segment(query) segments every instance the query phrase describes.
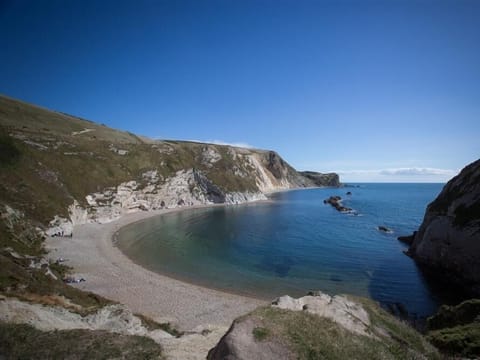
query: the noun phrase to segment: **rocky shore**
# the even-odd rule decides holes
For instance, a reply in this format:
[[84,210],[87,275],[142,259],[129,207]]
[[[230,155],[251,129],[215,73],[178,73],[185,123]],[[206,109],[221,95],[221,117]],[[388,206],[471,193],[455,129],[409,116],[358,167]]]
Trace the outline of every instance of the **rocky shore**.
[[460,173],[448,182],[435,200],[428,205],[423,221],[418,231],[411,235],[398,239],[410,244],[407,254],[420,264],[428,268],[446,281],[452,282],[474,295],[480,295],[480,160],[477,160],[464,168]]

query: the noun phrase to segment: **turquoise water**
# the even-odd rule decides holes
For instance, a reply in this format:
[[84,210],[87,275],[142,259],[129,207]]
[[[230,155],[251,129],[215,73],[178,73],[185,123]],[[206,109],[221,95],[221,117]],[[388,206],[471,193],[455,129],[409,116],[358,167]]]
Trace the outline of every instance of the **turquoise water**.
[[[358,184],[359,187],[310,189],[277,193],[271,196],[272,202],[246,205],[188,210],[152,218],[124,227],[118,235],[118,247],[134,261],[151,270],[202,285],[228,291],[269,299],[285,294],[300,296],[311,290],[321,290],[330,294],[347,293],[370,297],[382,303],[401,303],[411,312],[420,315],[431,314],[443,299],[429,286],[413,261],[402,252],[407,247],[396,240],[396,236],[410,234],[420,225],[427,204],[433,200],[441,190],[443,184]],[[340,195],[344,200],[344,205],[357,210],[358,216],[340,213],[322,201],[332,195]],[[394,233],[378,232],[377,225],[388,226]],[[350,190],[352,195],[345,195]]]

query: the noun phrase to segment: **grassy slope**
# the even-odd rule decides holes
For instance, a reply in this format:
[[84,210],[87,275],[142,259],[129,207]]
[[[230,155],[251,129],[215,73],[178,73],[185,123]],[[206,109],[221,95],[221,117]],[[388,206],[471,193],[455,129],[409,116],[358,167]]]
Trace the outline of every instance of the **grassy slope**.
[[[141,174],[148,170],[157,169],[163,178],[169,177],[179,170],[195,167],[203,171],[209,178],[226,191],[240,191],[257,190],[255,182],[250,178],[243,179],[233,175],[233,166],[244,172],[252,171],[248,165],[234,160],[227,146],[212,145],[222,157],[213,168],[201,163],[201,154],[206,145],[192,142],[164,141],[152,141],[129,133],[116,130],[79,118],[44,109],[15,100],[0,96],[0,294],[17,297],[26,301],[63,306],[82,314],[92,312],[110,302],[96,295],[78,290],[63,283],[61,279],[68,269],[52,263],[48,266],[59,279],[55,280],[45,275],[47,265],[33,269],[30,264],[40,259],[45,254],[42,247],[43,238],[35,228],[46,224],[56,215],[67,216],[67,209],[74,199],[84,203],[85,195],[134,179],[141,181]],[[48,343],[57,338],[63,341],[68,334],[64,332],[42,334],[27,328],[19,333],[42,338]],[[2,349],[22,357],[29,355],[20,346],[18,355],[13,347]],[[58,357],[51,354],[63,354],[61,349],[55,347],[47,357]],[[127,155],[120,155],[111,148],[127,150]],[[22,340],[22,335],[6,339],[11,342]],[[7,205],[20,212],[8,214]],[[102,334],[99,338],[107,339],[108,335]],[[94,130],[81,133],[86,129]]]
[[427,324],[428,329],[427,338],[436,346],[444,352],[450,354],[459,354],[470,357],[480,357],[480,299],[471,299],[463,302],[455,306],[442,306],[436,314],[428,319]]
[[[248,173],[251,169],[248,164],[234,160],[227,146],[212,145],[223,157],[211,168],[202,164],[200,157],[205,144],[171,141],[155,142],[71,116],[49,111],[14,100],[0,97],[0,204],[2,212],[5,203],[26,214],[14,220],[2,218],[0,222],[0,293],[42,303],[62,305],[63,298],[80,307],[79,312],[91,312],[109,302],[93,294],[82,292],[44,275],[44,269],[33,269],[28,266],[31,259],[12,257],[11,251],[38,258],[43,254],[42,239],[35,230],[36,226],[47,223],[55,215],[66,215],[67,206],[75,199],[82,201],[87,194],[133,179],[140,180],[142,172],[156,168],[162,176],[167,177],[182,169],[194,167],[203,171],[214,182],[225,190],[234,191],[256,190],[256,186],[251,177],[244,179],[234,175],[234,167]],[[112,356],[120,349],[136,349],[139,342],[149,349],[142,358],[155,354],[157,350],[145,345],[145,339],[136,339],[99,332],[64,332],[42,333],[25,326],[3,325],[0,330],[2,338],[2,351],[15,357],[29,357],[37,347],[37,339],[41,339],[45,357],[67,357],[79,353],[80,358],[97,357],[102,353],[94,353],[94,345],[102,344],[101,351]],[[325,351],[341,351],[342,356],[357,354],[373,355],[373,343],[367,339],[358,339],[342,332],[327,321],[312,318],[302,313],[272,315],[265,310],[259,310],[257,314],[266,320],[266,328],[272,325],[273,331],[284,337],[294,345],[303,358],[311,358]],[[403,328],[393,328],[392,332],[405,334],[406,344],[417,349],[423,342],[413,333],[407,336]],[[395,344],[382,345],[380,354],[407,353],[406,346]],[[50,265],[51,269],[60,277],[67,270],[59,266]],[[118,149],[128,150],[128,155],[122,156],[110,150],[112,145]],[[72,134],[86,129],[95,130],[72,136]],[[270,335],[261,331],[259,337]],[[77,346],[72,338],[80,340]],[[332,348],[335,339],[340,342]],[[51,353],[46,345],[51,344]],[[258,150],[259,154],[269,154]]]
[[264,341],[274,338],[286,344],[301,360],[320,359],[413,359],[425,356],[429,359],[440,359],[438,352],[418,333],[407,325],[394,318],[368,299],[355,298],[354,301],[360,301],[368,312],[372,322],[371,331],[377,338],[372,338],[353,334],[330,320],[304,312],[297,312],[268,307],[258,309],[249,315],[254,317],[263,325],[254,329],[252,334],[257,341]]
[[137,336],[130,336],[115,334],[105,331],[75,330],[67,330],[48,332],[39,331],[28,325],[0,324],[0,358],[13,359],[68,359],[72,360],[81,359],[163,359],[160,346],[148,338]]
[[[253,191],[258,189],[252,177],[243,178],[234,175],[234,166],[247,173],[252,170],[247,163],[233,159],[226,146],[210,145],[220,153],[222,157],[212,168],[202,164],[201,154],[206,144],[190,142],[168,141],[153,141],[141,138],[130,133],[116,130],[85,120],[59,113],[50,111],[0,96],[0,148],[4,154],[15,154],[0,157],[0,202],[15,204],[31,218],[44,223],[52,219],[55,214],[66,215],[67,206],[75,199],[82,202],[87,194],[134,179],[141,180],[141,174],[148,170],[157,169],[163,177],[169,177],[179,170],[193,168],[200,169],[215,183],[226,191]],[[117,149],[127,150],[128,154],[123,156],[112,151],[112,145]],[[71,135],[90,128],[94,131]]]

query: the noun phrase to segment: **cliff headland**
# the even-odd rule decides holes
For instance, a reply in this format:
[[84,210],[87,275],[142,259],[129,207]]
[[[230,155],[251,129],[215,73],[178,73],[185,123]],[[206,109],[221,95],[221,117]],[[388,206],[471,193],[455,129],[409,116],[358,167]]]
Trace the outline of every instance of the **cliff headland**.
[[[263,301],[203,288],[149,272],[127,259],[113,244],[112,238],[119,227],[146,217],[198,206],[233,205],[266,199],[269,192],[298,188],[341,185],[337,173],[298,172],[274,151],[184,141],[154,140],[69,115],[44,109],[5,97],[0,98],[0,356],[57,358],[72,355],[85,358],[136,358],[201,359],[208,355],[210,359],[286,358],[354,357],[359,354],[375,358],[439,358],[439,353],[422,336],[369,300],[345,296],[331,297],[318,291],[299,299],[283,297],[268,305]],[[458,263],[458,257],[477,249],[471,242],[477,239],[478,211],[478,165],[467,167],[469,176],[461,176],[450,185],[443,200],[433,202],[422,226],[413,241],[410,252],[414,258],[450,271],[475,284],[476,278],[466,267],[479,265],[470,256],[464,265]],[[422,244],[431,232],[430,225],[438,221],[462,236],[459,246],[452,247],[450,256]],[[454,243],[451,236],[443,242]],[[39,340],[48,347],[39,348]]]

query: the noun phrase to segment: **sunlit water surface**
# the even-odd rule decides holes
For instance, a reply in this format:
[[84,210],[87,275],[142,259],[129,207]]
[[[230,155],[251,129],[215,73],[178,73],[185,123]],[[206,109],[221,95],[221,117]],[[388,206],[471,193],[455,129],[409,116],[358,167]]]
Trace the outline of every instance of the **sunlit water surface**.
[[[443,298],[430,287],[413,261],[402,252],[407,248],[395,238],[400,235],[411,234],[421,223],[427,204],[435,198],[442,188],[442,184],[358,184],[359,187],[310,189],[272,194],[272,202],[188,210],[151,218],[125,227],[119,231],[117,244],[123,252],[133,260],[148,269],[208,287],[270,299],[283,294],[294,296],[304,295],[307,291],[319,289],[330,294],[347,293],[370,297],[382,303],[401,303],[412,313],[423,315],[431,314]],[[340,213],[322,201],[332,195],[340,195],[344,200],[344,205],[357,210],[358,216]],[[392,229],[394,233],[384,233],[376,229],[380,224]],[[345,195],[350,190],[353,195]]]

